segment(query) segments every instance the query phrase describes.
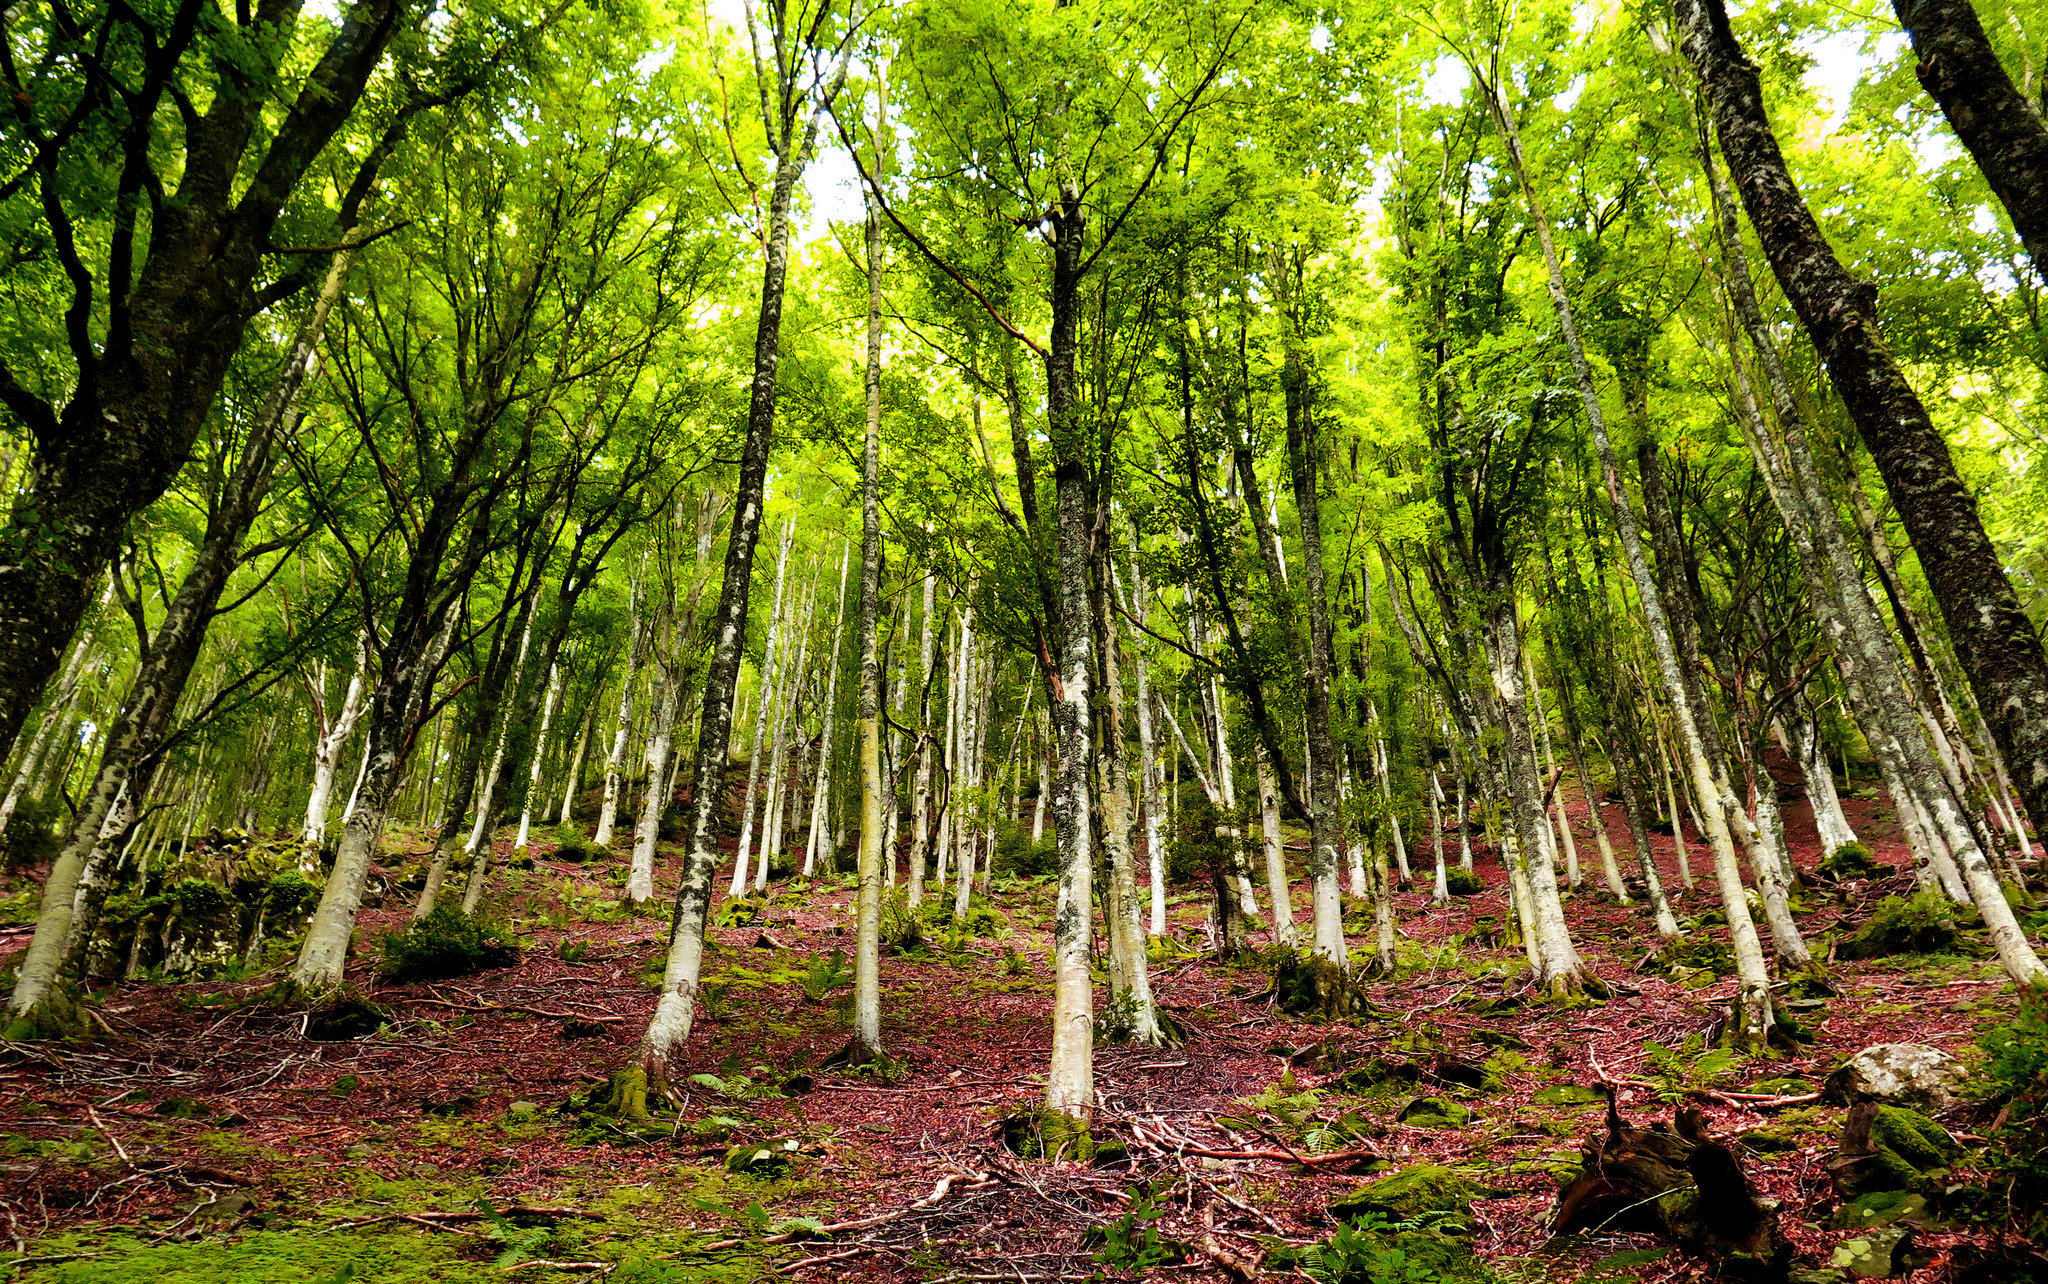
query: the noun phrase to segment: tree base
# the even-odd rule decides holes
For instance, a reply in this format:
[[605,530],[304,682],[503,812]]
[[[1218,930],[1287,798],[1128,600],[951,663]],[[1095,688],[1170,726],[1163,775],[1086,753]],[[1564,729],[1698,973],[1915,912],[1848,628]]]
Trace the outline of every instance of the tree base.
[[1097,1019],[1095,1025],[1096,1038],[1101,1042],[1154,1047],[1177,1047],[1185,1042],[1185,1031],[1156,1001],[1152,1006],[1149,1023],[1141,1019],[1134,1005],[1120,996],[1111,1002]]
[[1087,1118],[1039,1106],[1020,1110],[998,1121],[998,1133],[1005,1148],[1024,1158],[1058,1162],[1096,1163],[1121,1157],[1124,1148],[1118,1142],[1103,1143],[1094,1138]]
[[837,1069],[845,1073],[863,1077],[871,1077],[882,1083],[897,1083],[904,1077],[907,1067],[892,1058],[882,1049],[870,1047],[856,1037],[818,1063],[820,1069]]
[[76,1043],[85,1040],[91,1033],[91,1023],[72,992],[66,986],[57,985],[25,1013],[6,1015],[0,1027],[0,1041],[25,1043],[38,1042]]
[[1343,967],[1317,956],[1289,951],[1282,953],[1275,968],[1273,994],[1277,1006],[1286,1014],[1309,1020],[1338,1021],[1374,1014],[1374,1009],[1362,990]]

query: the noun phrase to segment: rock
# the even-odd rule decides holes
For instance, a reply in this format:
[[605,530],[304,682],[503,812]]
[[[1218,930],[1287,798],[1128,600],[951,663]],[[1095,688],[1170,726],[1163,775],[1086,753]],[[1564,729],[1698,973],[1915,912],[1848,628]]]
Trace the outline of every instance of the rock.
[[1926,1199],[1921,1195],[1898,1191],[1874,1192],[1859,1196],[1845,1204],[1826,1223],[1830,1229],[1859,1231],[1901,1225],[1924,1228],[1930,1219]]
[[1540,1106],[1584,1106],[1604,1103],[1606,1097],[1598,1090],[1578,1084],[1557,1084],[1538,1089],[1532,1096],[1533,1103]]
[[1463,1088],[1477,1093],[1486,1094],[1499,1091],[1503,1085],[1498,1074],[1484,1064],[1474,1064],[1450,1058],[1439,1058],[1426,1069],[1427,1077],[1436,1083],[1455,1088]]
[[385,1015],[376,1005],[360,999],[342,999],[310,1013],[305,1024],[305,1037],[310,1041],[329,1042],[353,1041],[376,1033],[385,1021]]
[[1838,1192],[1847,1199],[1875,1192],[1913,1192],[1925,1195],[1937,1194],[1948,1165],[1960,1154],[1960,1148],[1937,1123],[1917,1111],[1865,1101],[1856,1104],[1845,1119],[1841,1144],[1827,1162]]
[[1331,1085],[1341,1091],[1367,1093],[1387,1087],[1411,1088],[1420,1082],[1421,1070],[1413,1061],[1398,1062],[1376,1057],[1344,1073]]
[[1398,1122],[1421,1128],[1442,1129],[1461,1129],[1472,1121],[1475,1112],[1462,1104],[1439,1097],[1422,1097],[1409,1102],[1397,1116]]
[[1861,1050],[1828,1076],[1824,1090],[1828,1100],[1845,1103],[1864,1099],[1939,1112],[1954,1104],[1956,1093],[1968,1075],[1956,1059],[1934,1048],[1918,1044],[1878,1044]]
[[1851,1275],[1862,1278],[1891,1278],[1904,1274],[1910,1267],[1909,1251],[1912,1233],[1904,1228],[1894,1227],[1878,1230],[1837,1244],[1830,1261],[1831,1266],[1848,1271]]
[[245,1192],[227,1192],[193,1210],[200,1220],[222,1223],[231,1222],[246,1216],[256,1210],[256,1201]]

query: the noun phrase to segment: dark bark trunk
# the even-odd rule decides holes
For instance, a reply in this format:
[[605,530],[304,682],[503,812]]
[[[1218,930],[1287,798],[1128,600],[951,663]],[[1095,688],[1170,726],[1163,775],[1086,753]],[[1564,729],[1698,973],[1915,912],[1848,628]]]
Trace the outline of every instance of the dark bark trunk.
[[1874,288],[1850,275],[1835,257],[1790,175],[1764,109],[1759,74],[1737,45],[1718,0],[1673,0],[1687,55],[1704,85],[1721,145],[1774,273],[1805,327],[1886,483],[1950,631],[1951,641],[2031,817],[2048,818],[2048,654],[2020,605],[1942,437],[1887,346],[1877,324]]
[[2048,283],[2048,128],[2038,107],[2019,90],[1997,57],[1969,0],[1893,0],[1893,9],[1911,39],[1918,60],[1915,71],[1920,84],[1938,105],[2004,206],[2038,272]]
[[811,153],[821,119],[845,72],[842,58],[831,83],[806,118],[787,115],[774,124],[777,165],[769,205],[746,434],[733,496],[732,515],[719,598],[710,620],[711,648],[705,671],[691,791],[685,864],[672,917],[662,993],[638,1052],[638,1066],[651,1090],[666,1093],[670,1062],[691,1030],[706,920],[719,856],[718,833],[725,799],[724,780],[730,749],[734,691],[744,654],[752,575],[766,496],[766,475],[773,442],[779,386],[779,352],[789,254],[789,223],[796,183]]
[[[187,460],[250,322],[269,302],[257,281],[274,227],[299,182],[349,116],[405,11],[404,0],[362,0],[349,10],[259,160],[245,157],[265,97],[238,72],[225,73],[212,107],[188,126],[185,165],[174,199],[162,201],[151,221],[147,252],[131,290],[118,243],[108,281],[105,343],[95,344],[88,330],[96,310],[90,272],[78,266],[69,320],[78,379],[70,400],[57,411],[0,369],[0,399],[25,423],[37,446],[34,473],[0,537],[0,752],[10,749],[23,721],[54,673],[131,518],[161,495]],[[133,120],[122,141],[138,185],[169,75],[151,72],[141,92],[124,96]],[[55,148],[42,173],[45,208],[70,242]],[[151,62],[174,68],[181,50],[168,43]],[[270,21],[289,22],[299,6],[277,3]],[[191,40],[190,24],[174,24],[165,41]],[[244,193],[235,199],[236,175],[254,170]],[[284,43],[258,41],[247,48],[282,53]]]
[[[1282,371],[1288,455],[1302,542],[1302,576],[1308,619],[1304,698],[1308,788],[1304,799],[1310,833],[1315,957],[1340,969],[1348,966],[1339,899],[1339,848],[1343,836],[1338,814],[1337,757],[1331,722],[1331,676],[1334,666],[1332,631],[1324,572],[1318,488],[1317,424],[1311,400],[1305,354],[1290,344]],[[1393,960],[1381,958],[1380,966],[1390,968]]]

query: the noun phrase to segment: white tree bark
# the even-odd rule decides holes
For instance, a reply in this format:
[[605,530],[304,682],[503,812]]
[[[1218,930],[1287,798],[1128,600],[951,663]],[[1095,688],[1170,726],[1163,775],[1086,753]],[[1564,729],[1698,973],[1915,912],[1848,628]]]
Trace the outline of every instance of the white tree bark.
[[838,599],[833,618],[832,639],[828,652],[827,676],[820,741],[803,870],[805,877],[814,876],[821,851],[828,863],[834,859],[834,854],[826,845],[830,842],[827,824],[831,753],[835,728],[837,684],[846,592],[847,553],[843,551]]
[[557,663],[551,665],[547,688],[544,695],[541,719],[530,756],[528,789],[522,807],[515,845],[518,850],[529,846],[534,796],[539,787],[548,739],[561,689],[562,680],[561,665]]

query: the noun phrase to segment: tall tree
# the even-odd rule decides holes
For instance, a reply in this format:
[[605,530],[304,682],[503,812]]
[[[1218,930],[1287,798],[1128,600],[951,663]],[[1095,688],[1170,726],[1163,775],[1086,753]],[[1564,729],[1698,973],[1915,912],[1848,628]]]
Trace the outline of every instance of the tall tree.
[[1673,0],[1683,48],[1705,92],[1715,130],[1761,248],[1877,466],[1913,545],[1983,715],[2032,819],[2048,818],[2048,653],[2011,587],[2003,563],[1944,440],[1885,339],[1873,286],[1849,273],[1838,260],[1802,197],[1770,125],[1758,70],[1741,50],[1720,0]]

